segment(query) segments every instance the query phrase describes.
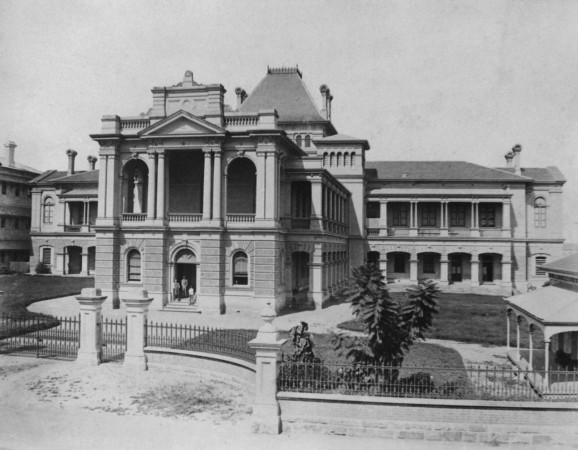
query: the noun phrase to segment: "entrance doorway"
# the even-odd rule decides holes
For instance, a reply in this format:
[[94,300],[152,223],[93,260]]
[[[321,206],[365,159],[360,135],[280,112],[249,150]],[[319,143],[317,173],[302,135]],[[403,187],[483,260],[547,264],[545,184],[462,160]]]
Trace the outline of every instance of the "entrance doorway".
[[493,257],[491,256],[487,257],[482,258],[482,282],[494,282]]
[[80,274],[82,269],[82,248],[75,246],[67,246],[68,262],[68,274]]
[[[188,298],[188,289],[193,288],[196,294],[197,292],[197,267],[196,256],[191,250],[183,249],[176,254],[172,280],[170,280],[172,298],[173,302],[183,298]],[[176,296],[175,295],[173,284],[176,279],[179,285],[179,290]],[[182,285],[186,284],[186,290]],[[185,279],[186,283],[182,283]]]
[[462,262],[461,258],[455,258],[450,260],[450,270],[451,276],[450,281],[455,282],[461,282],[463,278],[462,271]]

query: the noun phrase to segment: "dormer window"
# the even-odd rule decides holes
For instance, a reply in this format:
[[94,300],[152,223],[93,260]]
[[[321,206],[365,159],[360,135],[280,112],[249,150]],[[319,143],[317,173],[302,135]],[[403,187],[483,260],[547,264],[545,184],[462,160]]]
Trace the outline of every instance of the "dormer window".
[[296,145],[299,145],[297,146],[302,147],[302,139],[301,135],[297,135],[299,136],[296,136]]

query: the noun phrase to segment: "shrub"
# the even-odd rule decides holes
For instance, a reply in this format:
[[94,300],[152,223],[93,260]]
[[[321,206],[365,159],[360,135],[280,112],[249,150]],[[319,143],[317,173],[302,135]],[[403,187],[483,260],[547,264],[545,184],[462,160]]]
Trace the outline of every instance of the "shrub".
[[50,274],[51,272],[50,268],[42,262],[38,262],[38,263],[35,268],[35,272],[38,274]]

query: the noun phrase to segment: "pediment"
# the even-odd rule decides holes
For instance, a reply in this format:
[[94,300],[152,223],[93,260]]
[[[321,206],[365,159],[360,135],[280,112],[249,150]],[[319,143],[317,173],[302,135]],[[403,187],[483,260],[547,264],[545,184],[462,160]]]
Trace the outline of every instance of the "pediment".
[[216,134],[220,134],[225,133],[225,130],[205,120],[184,111],[179,111],[144,130],[139,133],[142,136],[182,136]]

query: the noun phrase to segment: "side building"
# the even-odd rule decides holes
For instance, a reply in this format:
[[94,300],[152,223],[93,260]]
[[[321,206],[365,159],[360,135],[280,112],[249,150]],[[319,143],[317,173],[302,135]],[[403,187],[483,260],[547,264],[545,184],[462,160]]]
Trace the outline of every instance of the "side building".
[[77,152],[73,150],[67,150],[68,162],[68,171],[48,170],[30,181],[32,204],[32,212],[30,236],[32,243],[32,253],[30,257],[30,270],[32,274],[36,271],[62,275],[94,275],[95,269],[96,240],[94,227],[98,208],[98,172],[95,168],[96,157],[88,156],[90,171],[75,171],[75,159]]
[[5,156],[0,161],[0,272],[8,271],[27,272],[31,248],[30,233],[31,204],[30,193],[28,182],[39,174],[37,170],[20,164],[15,161],[15,150],[17,146],[14,142],[10,141],[5,144]]

